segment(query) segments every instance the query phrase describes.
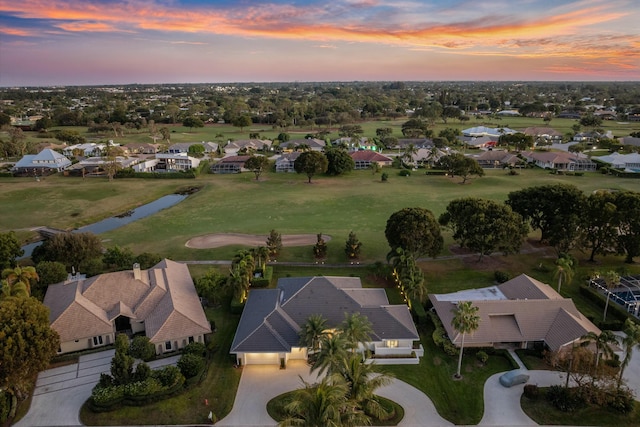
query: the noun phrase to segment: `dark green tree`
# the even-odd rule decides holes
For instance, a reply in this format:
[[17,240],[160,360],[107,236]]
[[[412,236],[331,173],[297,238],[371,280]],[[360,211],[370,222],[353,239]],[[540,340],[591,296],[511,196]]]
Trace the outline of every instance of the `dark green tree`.
[[37,263],[41,261],[56,261],[65,264],[69,272],[73,267],[78,268],[90,260],[95,259],[102,259],[103,251],[101,239],[92,233],[59,233],[47,240],[40,246],[34,249],[32,256],[33,261]]
[[518,253],[528,232],[528,227],[523,221],[521,216],[513,211],[509,206],[490,200],[469,197],[451,201],[439,219],[441,225],[450,228],[453,232],[453,237],[460,245],[480,254],[480,260],[485,255],[498,251],[508,254]]
[[7,233],[0,233],[0,271],[9,268],[16,266],[16,259],[22,256],[24,253],[18,240],[15,232],[11,231]]
[[421,136],[425,136],[429,133],[428,124],[421,120],[416,118],[410,119],[402,125],[402,133],[405,137],[410,138],[418,138]]
[[634,257],[640,256],[640,193],[624,191],[615,193],[616,217],[614,222],[617,226],[618,230],[616,241],[617,252],[622,255],[625,255],[625,263],[632,263]]
[[327,169],[326,174],[335,176],[350,172],[355,168],[355,162],[351,157],[346,150],[339,148],[331,148],[324,151],[327,159]]
[[35,266],[36,270],[40,280],[35,283],[31,294],[41,300],[44,296],[48,285],[62,282],[67,279],[68,275],[65,265],[59,262],[47,261],[42,261]]
[[328,167],[328,161],[326,156],[320,152],[312,151],[307,151],[300,154],[294,162],[294,168],[296,172],[300,174],[303,173],[307,175],[309,184],[311,180],[314,175],[326,172]]
[[200,128],[204,127],[204,122],[199,118],[191,116],[187,117],[183,120],[183,126],[191,129],[194,128]]
[[214,304],[218,303],[229,293],[228,282],[228,276],[221,273],[216,269],[211,268],[202,276],[195,279],[194,284],[197,292],[199,296],[205,298],[209,304]]
[[313,246],[313,250],[314,256],[317,260],[323,260],[326,258],[327,254],[327,249],[328,251],[327,245],[321,233],[317,234],[317,243]]
[[392,214],[386,223],[385,234],[387,240],[393,252],[398,248],[402,248],[411,256],[415,258],[425,256],[436,257],[441,251],[443,247],[443,238],[441,234],[440,227],[431,211],[423,208],[416,207],[414,208],[405,208]]
[[355,232],[351,231],[345,244],[345,254],[349,260],[354,260],[358,259],[361,251],[362,243],[358,239]]
[[122,385],[132,383],[133,373],[133,368],[135,359],[129,355],[129,341],[126,334],[117,334],[115,342],[115,354],[111,362],[111,372],[112,380],[114,385]]
[[232,120],[232,125],[235,127],[239,127],[241,131],[242,132],[244,128],[252,125],[252,121],[250,116],[246,115],[241,115]]
[[131,270],[133,266],[135,257],[131,249],[127,248],[122,248],[117,245],[112,248],[107,248],[103,256],[102,261],[106,265],[108,269],[119,271],[120,270]]
[[283,247],[282,243],[281,234],[272,228],[265,244],[268,250],[270,259],[276,259]]
[[58,333],[49,327],[49,309],[34,298],[26,298],[10,297],[0,299],[0,351],[0,389],[7,391],[21,400],[27,397],[32,386],[34,376],[40,371],[48,367],[50,360],[56,354],[60,343]]
[[205,153],[205,149],[204,145],[198,144],[193,144],[189,146],[188,150],[188,154],[191,156],[199,158],[203,157]]
[[506,203],[515,212],[519,213],[525,221],[530,223],[532,228],[541,230],[541,241],[549,244],[555,248],[558,253],[566,253],[574,247],[579,235],[580,219],[584,208],[585,196],[579,189],[574,186],[566,184],[549,184],[541,186],[530,187],[509,193]]
[[244,167],[249,170],[253,172],[255,176],[255,180],[258,181],[262,173],[269,168],[270,163],[268,158],[264,156],[259,156],[253,155],[245,161]]
[[139,264],[141,269],[149,269],[157,264],[162,261],[163,257],[156,253],[144,252],[134,257],[134,262]]
[[475,175],[480,177],[484,175],[484,171],[475,159],[467,157],[460,153],[455,153],[441,157],[435,166],[448,172],[446,173],[452,177],[459,176],[463,178],[462,184],[466,183],[470,176]]
[[615,220],[619,217],[617,213],[617,208],[615,204],[615,195],[608,192],[597,192],[589,195],[585,200],[580,230],[580,246],[590,251],[589,261],[594,263],[596,255],[600,254],[604,255],[612,251],[615,245],[618,234],[618,227]]

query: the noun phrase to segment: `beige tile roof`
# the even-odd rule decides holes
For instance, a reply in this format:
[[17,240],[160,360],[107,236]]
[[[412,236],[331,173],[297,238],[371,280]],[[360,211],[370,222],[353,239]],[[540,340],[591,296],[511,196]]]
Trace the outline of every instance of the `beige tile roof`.
[[450,294],[438,295],[430,293],[429,297],[451,340],[459,345],[461,341],[461,335],[457,333],[451,324],[454,309],[458,301],[471,300],[478,309],[478,314],[480,318],[479,327],[474,333],[465,335],[465,345],[491,345],[495,343],[514,343],[544,341],[553,350],[557,350],[561,347],[578,339],[589,331],[599,333],[599,329],[578,311],[572,300],[563,298],[549,286],[526,275],[521,275],[499,286],[499,290],[503,295],[504,299],[482,298],[482,290],[470,290],[468,299],[464,299],[464,292],[456,293],[453,299]]
[[52,326],[60,335],[63,342],[115,332],[112,320],[121,315],[144,322],[146,334],[152,342],[162,342],[182,337],[200,335],[211,331],[186,265],[167,260],[163,260],[151,269],[141,271],[141,280],[135,279],[133,271],[109,273],[83,280],[71,282],[65,282],[49,286],[44,302],[50,308],[50,321]]

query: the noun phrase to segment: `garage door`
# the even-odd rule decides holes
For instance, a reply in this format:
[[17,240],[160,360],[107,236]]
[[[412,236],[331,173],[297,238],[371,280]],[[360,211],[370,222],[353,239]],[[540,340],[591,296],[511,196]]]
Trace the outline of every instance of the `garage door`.
[[247,365],[254,364],[262,364],[279,365],[280,362],[278,353],[247,353],[245,362]]

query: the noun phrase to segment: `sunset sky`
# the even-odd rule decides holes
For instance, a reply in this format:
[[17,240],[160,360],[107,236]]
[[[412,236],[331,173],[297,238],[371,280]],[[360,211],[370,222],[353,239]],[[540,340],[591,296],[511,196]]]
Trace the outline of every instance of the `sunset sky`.
[[270,0],[0,0],[0,86],[88,85],[99,84],[307,81],[429,80],[640,80],[640,2],[636,0],[386,0]]

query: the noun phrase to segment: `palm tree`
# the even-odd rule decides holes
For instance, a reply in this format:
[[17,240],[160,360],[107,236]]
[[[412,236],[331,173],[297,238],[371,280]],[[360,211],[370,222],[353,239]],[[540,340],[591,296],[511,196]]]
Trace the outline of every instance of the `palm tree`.
[[363,344],[364,347],[371,341],[372,327],[371,323],[365,315],[356,312],[351,314],[345,313],[345,318],[340,326],[341,334],[353,353],[354,353],[359,346],[359,344]]
[[458,364],[457,369],[456,378],[460,378],[461,367],[464,345],[464,340],[466,333],[472,333],[479,328],[480,317],[477,313],[479,309],[477,306],[473,306],[471,301],[462,301],[457,304],[456,308],[452,310],[454,314],[451,324],[457,332],[462,334]]
[[326,320],[321,314],[314,314],[309,317],[299,332],[300,340],[300,345],[306,346],[308,349],[308,353],[312,352],[315,353],[320,349],[320,343],[322,338],[327,334]]
[[26,298],[30,296],[29,292],[24,282],[19,282],[12,284],[11,286],[7,280],[2,280],[0,283],[0,299],[11,297],[22,297]]
[[624,371],[630,362],[633,354],[633,349],[639,345],[640,345],[640,326],[628,318],[625,322],[625,329],[624,327],[625,337],[621,340],[625,350],[625,356],[622,362],[620,367],[620,371],[618,381],[618,388],[620,388],[623,379],[623,375]]
[[339,371],[340,366],[343,360],[348,357],[347,346],[347,342],[342,333],[338,332],[337,333],[329,334],[323,336],[320,341],[320,350],[317,354],[316,359],[311,369],[311,372],[318,370],[318,375],[321,375],[326,372],[330,375]]
[[561,286],[563,282],[568,284],[572,281],[574,272],[572,267],[574,267],[573,262],[570,258],[562,257],[556,261],[556,268],[553,277],[558,280],[558,287],[557,291],[560,293]]
[[13,287],[15,285],[22,282],[25,286],[29,295],[30,295],[31,280],[39,281],[39,277],[37,273],[35,268],[31,266],[21,267],[18,266],[12,269],[10,268],[4,269],[2,272],[2,278],[5,279],[9,287]]
[[607,296],[606,301],[603,318],[603,322],[606,321],[606,317],[611,291],[619,285],[620,281],[620,276],[614,271],[609,271],[604,274],[603,278],[607,289]]
[[405,149],[401,157],[404,163],[405,163],[409,164],[413,162],[413,157],[418,154],[417,153],[418,151],[414,144],[409,144]]
[[599,364],[600,356],[601,354],[610,358],[614,353],[613,349],[610,344],[616,344],[617,340],[616,336],[610,331],[606,330],[598,334],[594,332],[590,332],[581,337],[586,340],[594,343],[596,348],[596,357],[593,377],[596,376]]
[[339,374],[323,377],[320,383],[312,384],[303,381],[304,388],[296,390],[291,401],[284,407],[290,415],[278,425],[280,426],[335,427],[349,427],[370,424],[370,418],[363,413],[348,397],[349,389],[343,378]]
[[260,270],[264,273],[266,267],[266,263],[269,262],[269,251],[267,247],[263,246],[257,246],[259,247],[251,249],[251,253],[254,259]]
[[375,364],[371,363],[364,363],[361,358],[356,355],[352,355],[344,360],[341,369],[341,374],[348,384],[349,390],[349,397],[361,408],[368,414],[370,414],[379,419],[387,415],[387,411],[381,406],[374,393],[379,388],[390,383],[392,377],[387,374],[376,372]]

